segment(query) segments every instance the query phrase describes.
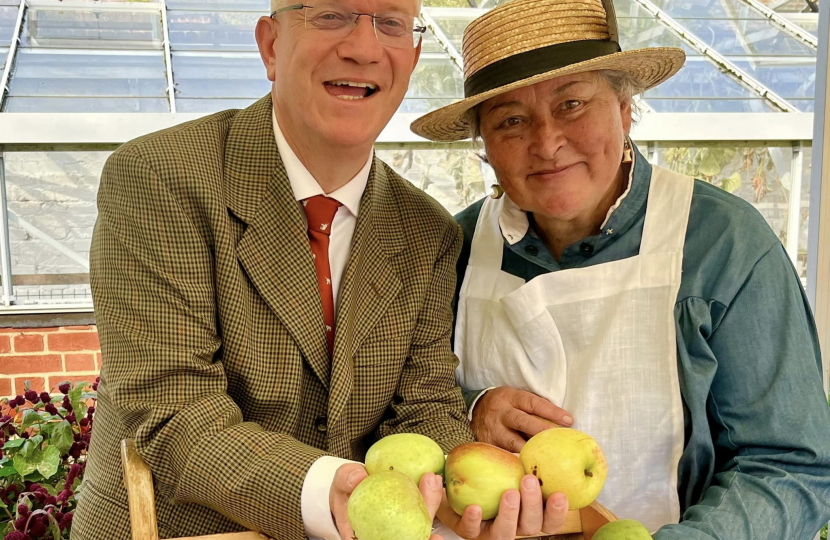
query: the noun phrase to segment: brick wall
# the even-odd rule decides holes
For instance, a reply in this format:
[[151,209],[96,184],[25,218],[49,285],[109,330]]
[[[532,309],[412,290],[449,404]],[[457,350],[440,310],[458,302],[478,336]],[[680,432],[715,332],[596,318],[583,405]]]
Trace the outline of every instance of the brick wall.
[[0,397],[21,395],[25,380],[29,380],[33,389],[38,391],[53,390],[62,380],[94,382],[100,368],[101,356],[97,332],[95,326],[66,326],[49,328],[0,328]]

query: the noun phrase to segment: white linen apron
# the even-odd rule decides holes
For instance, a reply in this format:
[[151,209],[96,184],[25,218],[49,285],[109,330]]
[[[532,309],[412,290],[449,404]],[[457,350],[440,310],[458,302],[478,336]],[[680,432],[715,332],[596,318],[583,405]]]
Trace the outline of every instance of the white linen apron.
[[529,282],[501,271],[504,239],[498,222],[504,199],[487,199],[482,207],[472,242],[471,254],[459,298],[454,349],[461,362],[455,375],[465,390],[507,386],[533,392],[574,414],[575,427],[598,440],[608,461],[608,478],[598,500],[621,518],[639,519],[651,532],[680,519],[676,469],[684,447],[684,420],[678,375],[674,309],[680,285],[683,249],[694,183],[693,179],[654,166],[639,256],[584,268],[563,270],[538,276]]

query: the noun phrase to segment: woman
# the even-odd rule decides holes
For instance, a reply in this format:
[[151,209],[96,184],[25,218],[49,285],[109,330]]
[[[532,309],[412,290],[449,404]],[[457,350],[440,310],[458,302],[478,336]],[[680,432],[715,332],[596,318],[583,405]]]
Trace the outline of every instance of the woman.
[[458,267],[459,290],[454,345],[460,360],[457,379],[472,398],[471,422],[478,438],[518,452],[527,437],[548,426],[540,417],[586,431],[601,443],[609,462],[608,481],[598,500],[621,517],[639,519],[660,539],[807,540],[830,518],[830,416],[821,383],[821,362],[814,323],[797,276],[779,240],[751,205],[710,185],[648,164],[628,137],[632,121],[632,97],[664,81],[679,70],[685,60],[682,50],[665,48],[620,52],[611,0],[517,0],[494,9],[472,23],[464,34],[465,100],[421,117],[412,131],[432,140],[451,141],[480,136],[499,183],[495,194],[457,215],[466,239]]

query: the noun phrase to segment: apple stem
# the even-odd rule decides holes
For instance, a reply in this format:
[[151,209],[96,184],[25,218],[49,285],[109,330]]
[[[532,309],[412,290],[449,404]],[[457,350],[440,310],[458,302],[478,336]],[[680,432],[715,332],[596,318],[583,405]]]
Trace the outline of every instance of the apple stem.
[[593,477],[593,475],[590,471],[586,470],[584,472],[585,476],[589,477]]

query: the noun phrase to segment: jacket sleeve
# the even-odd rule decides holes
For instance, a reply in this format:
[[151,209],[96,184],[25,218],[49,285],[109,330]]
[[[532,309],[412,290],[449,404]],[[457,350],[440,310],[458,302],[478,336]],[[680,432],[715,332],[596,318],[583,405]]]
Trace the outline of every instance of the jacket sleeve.
[[710,484],[698,502],[687,508],[680,524],[665,526],[654,535],[655,540],[811,540],[819,529],[830,517],[830,412],[822,386],[820,353],[814,324],[805,296],[783,247],[777,244],[760,259],[728,306],[715,307],[724,314],[713,322],[710,335],[704,337],[698,329],[680,329],[686,336],[686,346],[700,367],[717,365],[707,400],[707,409],[715,451],[715,467]]
[[301,540],[304,534],[301,513],[301,493],[307,470],[325,452],[306,445],[285,434],[266,431],[258,424],[246,421],[234,400],[228,395],[226,375],[217,354],[222,345],[221,331],[217,326],[213,262],[203,222],[184,207],[135,147],[125,146],[111,156],[104,169],[98,197],[99,213],[91,246],[91,281],[103,356],[100,398],[110,403],[105,409],[135,437],[138,451],[152,469],[156,482],[173,494],[175,503],[194,503],[214,509],[243,526],[280,539]]
[[415,432],[431,437],[448,453],[456,446],[474,440],[466,419],[466,410],[461,390],[456,384],[454,372],[458,362],[450,347],[450,337],[453,325],[452,300],[455,289],[455,265],[461,245],[462,237],[460,228],[453,223],[445,235],[431,274],[425,300],[418,316],[409,351],[393,400],[385,419],[378,428],[378,436],[382,437],[397,432]]

